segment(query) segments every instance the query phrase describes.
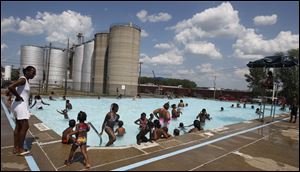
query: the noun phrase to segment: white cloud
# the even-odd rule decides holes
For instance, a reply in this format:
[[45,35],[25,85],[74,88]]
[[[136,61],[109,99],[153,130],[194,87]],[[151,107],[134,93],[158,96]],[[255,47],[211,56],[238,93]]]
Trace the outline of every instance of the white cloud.
[[1,35],[7,32],[15,32],[17,29],[18,23],[19,25],[20,20],[19,18],[15,18],[11,16],[10,17],[1,19]]
[[156,44],[155,43],[154,48],[163,49],[169,49],[173,47],[169,44],[167,43],[159,43],[161,44]]
[[214,8],[207,9],[202,12],[195,14],[192,18],[184,20],[179,22],[174,26],[166,29],[175,30],[176,35],[175,40],[182,43],[185,43],[191,40],[193,41],[202,38],[206,37],[210,38],[219,37],[236,37],[244,28],[239,22],[238,11],[234,10],[230,2],[223,2],[222,4]]
[[191,75],[195,74],[195,73],[193,69],[180,69],[176,71],[177,73],[177,75]]
[[144,54],[142,54],[140,61],[146,63],[158,64],[173,65],[179,65],[183,63],[183,57],[179,51],[177,50],[170,50],[170,51],[163,53],[153,57],[150,57]]
[[205,74],[213,74],[217,72],[213,69],[212,64],[208,63],[203,63],[205,64],[197,65],[196,68],[200,73]]
[[8,47],[5,43],[1,43],[1,61],[5,61],[6,60],[2,53],[3,53],[5,48],[9,48]]
[[78,32],[83,33],[86,39],[88,39],[93,36],[93,32],[92,21],[90,16],[81,15],[81,14],[70,10],[62,12],[61,14],[54,14],[46,12],[38,12],[35,18],[27,17],[24,20],[16,19],[13,17],[6,18],[1,20],[1,32],[16,31],[21,34],[26,35],[33,35],[46,34],[46,40],[49,42],[64,44],[64,46],[67,42],[67,38],[69,37],[71,43],[77,43],[77,39],[76,36]]
[[136,15],[142,22],[146,22],[147,20],[147,11],[145,10],[141,10],[141,11],[136,14]]
[[29,17],[26,17],[26,19],[20,21],[18,31],[23,34],[26,35],[38,35],[44,33],[45,29],[44,28],[44,21],[39,19],[33,19]]
[[222,56],[218,49],[216,49],[215,45],[213,43],[205,42],[192,42],[194,43],[189,43],[185,45],[185,50],[190,53],[197,54],[205,55],[210,57],[212,59],[222,59]]
[[161,12],[157,14],[150,15],[146,15],[149,13],[145,10],[142,10],[135,15],[143,22],[147,22],[147,21],[151,22],[155,22],[166,21],[170,20],[173,17],[170,14]]
[[282,31],[273,39],[267,40],[263,39],[263,35],[259,35],[255,33],[254,29],[248,29],[241,35],[243,35],[236,40],[235,44],[233,44],[234,52],[234,56],[238,58],[251,59],[257,59],[267,55],[272,55],[278,52],[285,52],[291,49],[299,48],[299,37],[298,33],[293,35],[290,31],[284,32],[286,31]]
[[235,75],[242,79],[245,79],[245,75],[244,77],[245,74],[249,74],[249,69],[247,68],[244,68],[240,69],[236,69],[234,72]]
[[1,52],[4,48],[8,48],[8,47],[5,43],[1,43]]
[[141,30],[141,37],[148,37],[149,35],[145,30]]
[[278,15],[274,14],[270,16],[257,16],[254,18],[253,19],[255,25],[272,25],[276,23],[277,21],[277,16]]

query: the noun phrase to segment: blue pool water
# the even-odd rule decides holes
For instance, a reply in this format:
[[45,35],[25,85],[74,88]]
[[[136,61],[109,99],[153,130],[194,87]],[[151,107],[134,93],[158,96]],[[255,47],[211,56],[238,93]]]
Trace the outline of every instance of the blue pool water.
[[[138,125],[134,124],[134,121],[139,118],[141,113],[144,111],[149,119],[149,114],[154,110],[163,106],[163,104],[169,101],[170,105],[179,103],[180,99],[171,99],[173,100],[154,98],[145,98],[133,100],[129,98],[118,99],[112,98],[105,98],[101,99],[91,98],[69,98],[69,99],[74,108],[68,113],[70,119],[77,119],[77,115],[79,111],[83,111],[87,113],[87,122],[92,122],[99,132],[106,114],[110,109],[110,105],[116,102],[119,106],[118,114],[120,115],[120,120],[124,121],[124,127],[126,130],[126,134],[122,137],[118,137],[113,146],[123,146],[137,143],[136,142],[136,136],[139,131]],[[257,104],[253,104],[255,108],[251,110],[251,104],[247,104],[246,108],[231,108],[231,103],[236,106],[236,102],[228,102],[207,100],[192,98],[183,98],[184,103],[188,103],[188,107],[183,108],[183,113],[179,118],[171,120],[169,127],[169,133],[173,135],[173,129],[179,126],[179,123],[183,121],[184,125],[191,125],[199,112],[204,108],[205,108],[212,118],[212,120],[206,122],[204,129],[213,129],[222,127],[227,125],[258,118],[258,115],[255,114],[255,110],[258,106]],[[48,106],[44,105],[42,110],[36,110],[35,106],[30,111],[37,116],[44,124],[60,135],[64,129],[68,127],[68,120],[64,119],[63,115],[59,114],[56,110],[64,109],[65,105],[65,100],[50,101],[45,99],[44,101],[51,104]],[[100,139],[92,128],[88,134],[88,145],[93,146],[99,146]],[[101,146],[105,146],[108,140],[108,137],[104,130],[102,137],[102,142]],[[266,106],[265,116],[270,115],[270,106]],[[280,113],[279,109],[277,106],[275,115]],[[220,107],[224,107],[224,111],[220,112]],[[171,107],[168,111],[171,112]]]

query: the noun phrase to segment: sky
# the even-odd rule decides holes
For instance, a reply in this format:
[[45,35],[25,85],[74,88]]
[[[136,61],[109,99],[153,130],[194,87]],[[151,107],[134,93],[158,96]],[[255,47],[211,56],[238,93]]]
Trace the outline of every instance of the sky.
[[152,70],[156,77],[187,79],[195,82],[198,87],[213,87],[215,82],[217,88],[244,90],[248,90],[244,75],[249,73],[246,63],[280,52],[286,53],[290,49],[299,48],[299,1],[293,1],[187,1],[68,1],[1,1],[1,65],[14,65],[14,69],[20,66],[20,49],[22,45],[29,45],[46,46],[51,42],[54,47],[67,48],[67,39],[69,38],[71,43],[77,43],[76,33],[83,33],[85,41],[93,39],[95,33],[108,32],[112,24],[131,22],[141,28],[140,57],[139,61],[142,62],[141,71],[141,76],[153,77]]

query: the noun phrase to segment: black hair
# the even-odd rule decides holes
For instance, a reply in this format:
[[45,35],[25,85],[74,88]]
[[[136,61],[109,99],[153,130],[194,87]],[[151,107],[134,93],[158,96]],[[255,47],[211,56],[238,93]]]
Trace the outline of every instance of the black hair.
[[27,66],[26,68],[23,68],[23,73],[24,75],[29,71],[33,69],[36,70],[35,67],[31,66]]
[[170,105],[169,106],[169,102],[168,102],[164,104],[164,108],[167,109],[168,109]]
[[174,108],[175,107],[176,109],[176,104],[172,104],[172,106],[170,107]]
[[174,135],[175,136],[179,136],[180,132],[178,129],[174,129],[173,133]]
[[73,119],[72,119],[70,120],[69,121],[69,127],[74,127],[76,123],[77,122]]
[[78,113],[77,120],[80,122],[84,122],[86,120],[87,116],[85,112],[81,111]]
[[272,71],[268,71],[267,75],[268,74],[270,76],[272,76],[273,72],[272,74]]
[[194,120],[193,124],[196,129],[197,127],[200,131],[201,129],[200,121],[198,120]]
[[118,126],[121,127],[123,126],[123,121],[120,120],[118,123]]
[[183,125],[182,121],[179,125],[179,127],[184,127],[184,123]]
[[117,111],[119,107],[118,104],[114,103],[112,103],[111,108],[111,110],[115,111],[116,110]]
[[154,126],[157,128],[161,128],[161,125],[158,119],[155,119],[154,122]]
[[141,115],[141,117],[144,116],[146,117],[146,113],[143,112]]

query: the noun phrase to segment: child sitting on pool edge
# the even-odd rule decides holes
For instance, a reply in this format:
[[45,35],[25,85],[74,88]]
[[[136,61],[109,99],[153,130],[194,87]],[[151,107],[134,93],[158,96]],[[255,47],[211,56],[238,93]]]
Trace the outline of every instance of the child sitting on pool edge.
[[67,138],[67,135],[71,133],[72,131],[73,133],[73,128],[75,127],[76,123],[77,122],[73,119],[72,118],[69,122],[69,127],[64,130],[62,134],[62,143],[65,144],[71,144],[75,142],[75,138],[73,137],[71,137]]

